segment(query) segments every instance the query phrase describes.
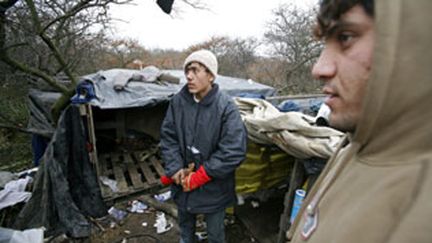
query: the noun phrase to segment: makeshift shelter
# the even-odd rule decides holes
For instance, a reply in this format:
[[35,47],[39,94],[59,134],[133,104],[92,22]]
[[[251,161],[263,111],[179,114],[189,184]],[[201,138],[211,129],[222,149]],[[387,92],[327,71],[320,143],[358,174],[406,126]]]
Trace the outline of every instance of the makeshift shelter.
[[[99,217],[106,214],[105,201],[145,192],[160,187],[159,179],[163,172],[163,167],[158,152],[159,129],[170,99],[186,82],[183,72],[179,70],[158,70],[155,66],[141,70],[113,69],[84,76],[77,88],[77,93],[72,99],[72,105],[64,111],[55,130],[52,124],[49,106],[59,97],[58,93],[32,90],[29,95],[31,116],[28,128],[39,134],[52,138],[42,159],[41,166],[37,175],[32,197],[18,217],[15,227],[22,229],[46,226],[48,235],[66,233],[73,237],[82,237],[90,235],[90,225],[85,217]],[[271,87],[249,80],[228,77],[220,75],[215,81],[222,90],[233,96],[253,95],[265,97],[274,95],[275,90]]]

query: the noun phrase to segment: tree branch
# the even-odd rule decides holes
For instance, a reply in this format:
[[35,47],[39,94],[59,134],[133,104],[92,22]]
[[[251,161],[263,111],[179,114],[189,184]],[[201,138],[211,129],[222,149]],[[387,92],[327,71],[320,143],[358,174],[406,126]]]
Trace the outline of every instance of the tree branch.
[[8,9],[14,5],[18,0],[8,0],[6,1],[1,1],[0,4],[0,14],[4,14],[6,11]]
[[30,134],[36,134],[46,137],[50,136],[45,132],[41,132],[33,129],[29,129],[16,126],[0,123],[0,128],[6,129],[10,129],[25,133]]
[[27,73],[38,77],[42,79],[49,84],[58,90],[63,93],[66,93],[68,90],[68,88],[60,84],[53,78],[48,74],[38,69],[29,66],[25,64],[12,59],[7,55],[6,51],[1,51],[0,54],[0,60],[12,67],[13,67],[25,73]]
[[193,8],[203,10],[209,10],[209,8],[204,4],[202,4],[200,0],[193,1],[189,0],[181,0],[185,3]]
[[76,77],[75,77],[67,66],[66,62],[60,52],[58,48],[47,35],[43,32],[43,28],[41,26],[39,18],[37,14],[35,5],[33,0],[25,0],[30,10],[32,19],[35,25],[36,31],[41,38],[44,42],[49,47],[57,61],[58,61],[60,65],[65,67],[64,70],[65,74],[67,75],[71,82],[73,86],[76,86],[77,82]]

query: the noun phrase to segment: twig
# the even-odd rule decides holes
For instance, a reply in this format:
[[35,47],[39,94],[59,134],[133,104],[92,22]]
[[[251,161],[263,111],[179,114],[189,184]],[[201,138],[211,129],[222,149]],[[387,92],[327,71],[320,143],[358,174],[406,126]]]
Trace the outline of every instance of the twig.
[[95,219],[89,216],[88,219],[93,223],[103,232],[105,232],[105,228]]
[[172,205],[167,203],[162,203],[160,202],[148,195],[144,195],[140,197],[141,200],[150,206],[158,210],[164,211],[166,213],[170,215],[175,218],[178,218],[178,212],[176,207]]
[[35,131],[37,130],[23,128],[21,127],[11,125],[0,123],[0,128],[3,128],[17,130],[17,131],[29,134],[35,134],[40,135],[44,137],[50,137],[51,135],[51,133],[47,132]]

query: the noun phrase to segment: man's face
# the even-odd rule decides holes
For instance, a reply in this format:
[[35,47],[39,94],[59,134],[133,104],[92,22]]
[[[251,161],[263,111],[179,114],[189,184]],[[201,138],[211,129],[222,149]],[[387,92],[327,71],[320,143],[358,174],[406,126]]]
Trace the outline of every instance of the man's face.
[[343,131],[351,132],[355,131],[359,118],[362,107],[366,84],[370,74],[374,42],[374,23],[373,18],[368,15],[360,5],[356,5],[344,14],[330,26],[329,34],[324,39],[324,48],[317,62],[312,69],[312,75],[317,79],[324,81],[323,93],[328,96],[325,102],[331,109],[331,113],[329,119],[330,126]]
[[206,70],[204,66],[196,62],[193,62],[187,66],[185,70],[185,74],[187,79],[187,84],[189,92],[193,94],[199,99],[201,99],[210,91],[213,79],[214,79],[212,75],[208,72]]

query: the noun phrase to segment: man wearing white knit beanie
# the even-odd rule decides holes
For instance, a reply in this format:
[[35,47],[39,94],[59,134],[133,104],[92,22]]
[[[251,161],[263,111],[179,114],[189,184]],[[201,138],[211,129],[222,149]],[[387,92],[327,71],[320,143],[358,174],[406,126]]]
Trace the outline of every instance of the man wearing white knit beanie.
[[160,179],[163,184],[171,184],[171,190],[173,198],[178,208],[178,215],[180,230],[180,242],[185,243],[196,242],[195,232],[196,214],[204,214],[206,222],[209,243],[220,243],[225,242],[224,223],[225,209],[235,204],[236,200],[235,189],[235,170],[245,158],[247,134],[238,110],[231,97],[219,90],[219,86],[215,81],[218,71],[218,65],[216,56],[208,50],[199,50],[189,55],[184,62],[184,70],[187,82],[180,92],[173,97],[171,101],[161,128],[161,153],[165,166],[165,175]]
[[216,56],[212,52],[208,50],[202,49],[203,50],[196,51],[189,55],[186,59],[183,66],[187,80],[188,89],[190,93],[192,93],[197,100],[201,100],[210,90],[212,88],[212,84],[215,79],[217,75],[218,69],[218,64]]

